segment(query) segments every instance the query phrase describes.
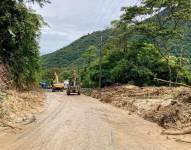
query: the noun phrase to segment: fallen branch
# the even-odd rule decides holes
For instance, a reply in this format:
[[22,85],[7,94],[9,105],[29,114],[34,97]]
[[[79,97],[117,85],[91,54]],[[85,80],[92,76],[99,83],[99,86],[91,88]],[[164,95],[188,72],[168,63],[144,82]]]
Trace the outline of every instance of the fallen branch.
[[6,126],[11,128],[12,129],[21,131],[23,129],[18,127],[17,127],[10,124],[1,120],[0,119],[0,123],[1,123]]
[[164,80],[162,79],[154,78],[154,80],[161,81],[161,82],[170,83],[176,85],[178,85],[186,87],[191,88],[191,86],[181,83],[175,82]]
[[182,139],[175,139],[176,142],[188,143],[191,144],[191,141]]
[[162,133],[160,134],[167,135],[181,135],[190,134],[191,132],[191,128],[188,128],[183,130],[177,131],[172,131],[166,130],[162,131]]

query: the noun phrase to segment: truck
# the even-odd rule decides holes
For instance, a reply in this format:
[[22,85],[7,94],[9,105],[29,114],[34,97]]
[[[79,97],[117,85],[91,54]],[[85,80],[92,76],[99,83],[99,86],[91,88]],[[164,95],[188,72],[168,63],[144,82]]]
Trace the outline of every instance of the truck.
[[80,78],[78,77],[76,71],[73,72],[73,76],[74,77],[70,78],[69,83],[67,87],[67,88],[66,92],[68,96],[69,95],[72,93],[77,93],[79,96],[81,93]]

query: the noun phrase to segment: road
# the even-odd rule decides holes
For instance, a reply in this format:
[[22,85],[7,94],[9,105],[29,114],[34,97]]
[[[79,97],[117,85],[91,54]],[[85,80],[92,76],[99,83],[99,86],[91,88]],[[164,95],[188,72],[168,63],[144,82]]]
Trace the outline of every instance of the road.
[[79,96],[75,95],[71,96],[67,96],[63,93],[46,93],[47,97],[47,102],[45,110],[43,113],[37,116],[37,121],[28,126],[20,133],[14,134],[10,133],[0,136],[0,149],[3,150],[184,150],[191,149],[190,145],[178,143],[171,140],[167,140],[165,136],[160,136],[161,129],[156,125],[134,115],[129,115],[129,113],[120,109],[114,107],[108,104],[102,104],[97,100],[83,95]]

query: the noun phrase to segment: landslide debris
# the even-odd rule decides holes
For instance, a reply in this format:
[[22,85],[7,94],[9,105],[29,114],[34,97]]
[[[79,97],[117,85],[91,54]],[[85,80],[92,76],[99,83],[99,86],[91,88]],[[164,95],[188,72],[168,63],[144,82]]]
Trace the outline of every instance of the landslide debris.
[[0,91],[0,126],[6,126],[6,124],[9,126],[14,126],[14,124],[20,123],[34,118],[34,114],[39,112],[42,111],[42,107],[44,104],[44,94],[40,91],[23,91],[21,92],[13,90],[9,90],[5,92]]
[[95,89],[96,90],[85,90],[85,94],[92,97],[96,98],[105,103],[109,103],[113,105],[127,110],[131,113],[135,113],[144,118],[150,121],[155,122],[162,127],[167,129],[172,128],[181,129],[190,125],[191,121],[191,89],[184,87],[172,87],[174,88],[166,87],[139,87],[131,85],[115,86],[106,87],[101,90],[101,95],[99,90]]

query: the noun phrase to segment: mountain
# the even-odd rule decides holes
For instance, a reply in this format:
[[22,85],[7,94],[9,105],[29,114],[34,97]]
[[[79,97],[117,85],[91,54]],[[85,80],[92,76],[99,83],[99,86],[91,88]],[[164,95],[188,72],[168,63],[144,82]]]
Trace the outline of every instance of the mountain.
[[103,46],[111,35],[112,33],[113,32],[109,29],[106,29],[108,30],[94,32],[90,34],[86,35],[75,41],[69,45],[54,52],[46,55],[44,55],[41,57],[42,63],[42,67],[44,68],[65,67],[69,67],[82,66],[84,61],[81,55],[88,47],[92,45],[96,46],[98,51],[99,51],[101,44],[101,35],[103,38]]
[[[41,57],[42,63],[42,67],[45,68],[55,68],[60,67],[58,68],[72,67],[79,66],[79,67],[84,65],[84,60],[82,56],[81,58],[81,55],[88,47],[92,45],[96,46],[98,51],[99,51],[101,44],[101,35],[103,38],[103,46],[109,38],[110,37],[114,34],[111,29],[109,29],[102,31],[98,31],[87,35],[80,38],[69,45],[61,49],[49,54],[45,55]],[[188,22],[186,26],[185,27],[185,24],[181,25],[186,28],[187,32],[186,31],[186,35],[180,47],[174,48],[173,52],[172,50],[173,55],[178,56],[180,56],[180,51],[181,47],[184,47],[185,51],[184,50],[183,56],[187,58],[191,58],[191,48],[190,50],[191,44],[191,22]],[[152,20],[155,21],[155,17],[154,17],[150,19]],[[165,15],[166,13],[162,12],[161,15]],[[176,43],[173,44],[176,45]]]

